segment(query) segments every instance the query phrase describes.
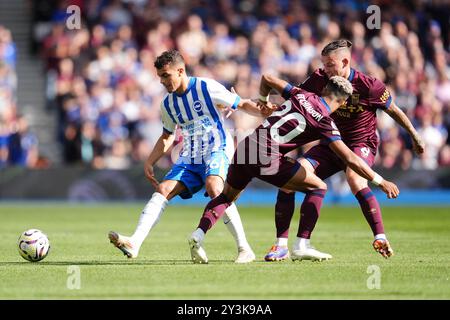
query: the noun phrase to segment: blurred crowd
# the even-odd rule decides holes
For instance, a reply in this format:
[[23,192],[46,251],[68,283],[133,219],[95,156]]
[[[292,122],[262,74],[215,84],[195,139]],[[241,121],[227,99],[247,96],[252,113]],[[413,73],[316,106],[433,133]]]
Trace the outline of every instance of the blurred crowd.
[[17,79],[16,68],[17,52],[16,47],[13,41],[11,31],[0,25],[0,169],[10,165],[14,165],[28,167],[36,167],[38,160],[38,141],[36,135],[29,130],[28,119],[23,115],[19,113],[17,106]]
[[[45,61],[47,84],[46,92],[49,111],[56,110],[58,114],[58,137],[66,163],[82,163],[97,168],[126,168],[134,163],[144,161],[161,133],[159,106],[165,92],[153,66],[154,59],[163,51],[174,48],[180,50],[186,60],[189,74],[216,79],[228,88],[234,87],[241,97],[257,98],[260,75],[267,72],[299,84],[313,71],[321,66],[320,53],[325,44],[334,39],[347,38],[353,42],[352,66],[385,82],[399,107],[406,112],[426,144],[426,153],[420,157],[413,155],[410,137],[387,115],[380,111],[378,119],[380,146],[377,165],[387,168],[402,168],[432,169],[450,165],[450,126],[449,7],[446,1],[411,1],[392,4],[387,1],[325,1],[251,0],[238,1],[176,0],[135,0],[45,1],[35,0],[33,4],[35,49]],[[14,70],[15,54],[10,32],[0,28],[0,109],[5,114],[4,99],[14,99],[16,79]],[[228,126],[242,129],[255,128],[260,120],[236,111]],[[381,9],[381,29],[366,28],[366,7],[377,3]],[[81,29],[69,30],[66,26],[69,5],[77,5],[82,10]],[[5,135],[8,119],[0,118],[0,164],[4,161]],[[170,157],[161,162],[162,167],[170,165]]]

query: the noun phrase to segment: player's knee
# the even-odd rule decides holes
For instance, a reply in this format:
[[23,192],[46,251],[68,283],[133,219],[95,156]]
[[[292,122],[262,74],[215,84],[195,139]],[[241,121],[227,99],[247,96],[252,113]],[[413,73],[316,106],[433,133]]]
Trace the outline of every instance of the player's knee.
[[172,189],[169,185],[163,183],[159,184],[155,191],[161,194],[165,197],[167,198],[170,193],[172,190]]
[[327,184],[325,182],[321,181],[317,183],[317,189],[318,189],[322,190],[327,191]]
[[365,188],[368,186],[367,181],[361,177],[357,176],[359,177],[349,176],[351,177],[347,177],[347,181],[352,192],[355,193],[359,192],[360,190]]
[[207,194],[208,192],[209,197],[214,198],[218,196],[222,192],[221,188],[220,188],[216,186],[207,186],[206,189]]

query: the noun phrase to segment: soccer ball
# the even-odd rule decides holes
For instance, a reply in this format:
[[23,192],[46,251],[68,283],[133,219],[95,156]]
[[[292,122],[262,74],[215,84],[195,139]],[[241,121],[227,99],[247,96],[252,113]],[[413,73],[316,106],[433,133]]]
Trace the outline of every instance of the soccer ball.
[[29,229],[21,234],[18,240],[18,249],[21,256],[25,259],[31,262],[36,262],[41,260],[45,258],[48,254],[50,248],[50,244],[47,236],[41,231],[37,229]]

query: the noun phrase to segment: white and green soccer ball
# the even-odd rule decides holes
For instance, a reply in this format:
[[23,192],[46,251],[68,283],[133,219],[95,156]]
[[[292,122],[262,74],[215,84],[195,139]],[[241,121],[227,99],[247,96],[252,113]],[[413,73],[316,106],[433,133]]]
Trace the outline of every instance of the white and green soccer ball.
[[50,245],[48,238],[43,232],[37,229],[29,229],[21,234],[18,240],[18,249],[21,256],[25,259],[31,262],[36,262],[41,260],[45,258],[49,253]]

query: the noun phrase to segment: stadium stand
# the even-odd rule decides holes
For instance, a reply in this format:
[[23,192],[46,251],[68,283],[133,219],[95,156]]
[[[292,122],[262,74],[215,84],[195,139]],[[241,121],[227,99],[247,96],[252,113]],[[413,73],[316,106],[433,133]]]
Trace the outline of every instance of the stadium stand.
[[[379,114],[378,127],[381,143],[377,165],[385,168],[416,169],[432,169],[450,165],[449,129],[450,125],[450,86],[448,8],[443,1],[388,4],[380,0],[382,23],[380,30],[368,30],[364,24],[368,16],[359,1],[285,1],[281,0],[213,1],[175,1],[105,0],[79,1],[32,1],[34,39],[32,46],[43,60],[45,68],[47,112],[57,113],[57,131],[55,140],[59,142],[61,158],[51,159],[53,163],[84,164],[93,168],[127,168],[144,160],[161,132],[159,104],[164,93],[153,67],[154,58],[165,49],[177,48],[184,54],[192,75],[213,77],[228,87],[234,86],[242,97],[256,97],[260,73],[269,72],[295,83],[303,81],[311,71],[320,66],[319,54],[324,44],[333,39],[344,37],[353,41],[353,67],[385,81],[397,103],[413,121],[427,146],[426,154],[419,158],[414,155],[408,135],[385,114]],[[0,35],[0,166],[15,165],[36,166],[37,137],[28,131],[21,132],[15,123],[26,122],[20,115],[20,106],[15,106],[16,86],[14,35],[2,26]],[[79,5],[82,15],[82,28],[69,31],[65,25],[68,15],[65,9],[72,4]],[[243,129],[255,127],[259,120],[236,112],[228,125]],[[22,151],[31,155],[26,161],[16,155],[17,133],[21,136]],[[161,167],[169,167],[170,157],[161,162]]]

